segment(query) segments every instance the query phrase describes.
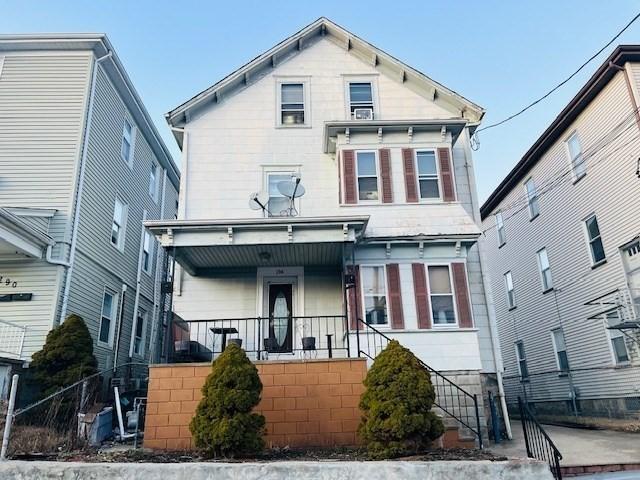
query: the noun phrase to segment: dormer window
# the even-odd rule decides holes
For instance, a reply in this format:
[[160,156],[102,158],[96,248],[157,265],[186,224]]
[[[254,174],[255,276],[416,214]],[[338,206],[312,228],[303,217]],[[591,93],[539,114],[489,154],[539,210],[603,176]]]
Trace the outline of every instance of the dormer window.
[[374,109],[372,87],[371,82],[351,82],[349,85],[349,101],[351,116],[352,119],[357,120],[372,120],[374,116]]

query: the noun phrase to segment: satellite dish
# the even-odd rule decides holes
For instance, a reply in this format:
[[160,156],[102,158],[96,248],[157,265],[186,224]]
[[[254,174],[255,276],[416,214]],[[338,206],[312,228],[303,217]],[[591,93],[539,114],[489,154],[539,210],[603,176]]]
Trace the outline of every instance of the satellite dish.
[[255,192],[250,195],[249,204],[250,209],[255,210],[262,210],[268,212],[267,205],[268,200],[265,197],[267,196],[263,193]]
[[278,191],[284,196],[292,200],[300,197],[304,195],[306,191],[304,187],[300,184],[300,178],[295,177],[291,180],[278,182],[277,187]]

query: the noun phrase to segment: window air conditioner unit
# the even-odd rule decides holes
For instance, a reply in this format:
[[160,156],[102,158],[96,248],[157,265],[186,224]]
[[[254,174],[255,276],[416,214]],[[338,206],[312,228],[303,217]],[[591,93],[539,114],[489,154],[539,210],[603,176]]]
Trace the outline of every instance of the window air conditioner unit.
[[373,109],[371,108],[356,108],[358,109],[354,109],[353,115],[355,120],[372,120],[373,118]]

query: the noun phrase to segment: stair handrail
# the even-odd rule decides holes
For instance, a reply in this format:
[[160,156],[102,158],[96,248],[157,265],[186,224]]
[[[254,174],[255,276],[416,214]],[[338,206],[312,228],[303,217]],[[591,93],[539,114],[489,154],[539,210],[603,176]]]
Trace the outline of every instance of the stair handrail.
[[[518,396],[518,404],[523,431],[527,456],[531,458],[537,459],[545,462],[549,465],[551,472],[556,480],[562,480],[562,474],[559,461],[563,458],[561,453],[542,426],[537,420],[527,404]],[[529,422],[533,429],[527,428],[527,422]]]

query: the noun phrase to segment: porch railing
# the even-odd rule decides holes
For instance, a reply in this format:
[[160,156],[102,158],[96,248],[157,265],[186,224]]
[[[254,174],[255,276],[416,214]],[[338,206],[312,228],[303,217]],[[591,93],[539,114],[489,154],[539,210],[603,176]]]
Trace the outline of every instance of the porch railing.
[[[435,406],[454,419],[478,439],[478,447],[482,449],[483,443],[478,400],[477,395],[470,393],[422,361],[418,359],[423,368],[430,373],[432,383],[436,392]],[[365,356],[373,360],[387,345],[392,339],[376,328],[358,318],[358,327],[355,332],[356,338],[356,347],[359,356]]]
[[559,461],[563,458],[560,452],[543,428],[538,422],[526,403],[518,396],[518,402],[520,417],[522,424],[523,432],[527,454],[528,458],[534,458],[546,462],[549,466],[554,478],[558,480],[562,480],[562,474]]
[[[239,344],[252,360],[298,358],[328,358],[349,356],[349,337],[347,333],[346,317],[341,315],[325,316],[265,317],[256,317],[184,321],[187,328],[182,330],[174,329],[172,362],[186,362],[209,361],[217,357],[231,341]],[[274,325],[282,322],[289,324],[287,333],[279,337],[274,333]]]
[[20,359],[22,355],[26,331],[26,327],[19,325],[0,319],[0,356],[8,356],[12,358]]

